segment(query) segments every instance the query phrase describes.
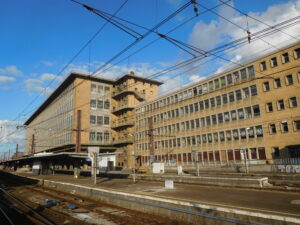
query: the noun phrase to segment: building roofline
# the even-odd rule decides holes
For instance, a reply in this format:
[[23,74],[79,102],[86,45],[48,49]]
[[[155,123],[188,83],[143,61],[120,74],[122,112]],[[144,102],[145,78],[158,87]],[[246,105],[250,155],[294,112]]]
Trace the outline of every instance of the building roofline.
[[180,93],[182,90],[191,88],[195,86],[198,86],[199,84],[208,82],[208,81],[217,77],[221,75],[226,75],[224,74],[230,73],[235,70],[242,67],[247,67],[248,65],[253,63],[259,60],[267,57],[279,52],[297,45],[300,44],[299,40],[294,42],[290,44],[286,45],[285,45],[276,50],[270,52],[262,55],[256,58],[251,59],[241,63],[243,63],[243,66],[233,66],[223,71],[218,73],[214,73],[213,75],[206,77],[202,80],[196,82],[185,86],[185,87],[180,88],[171,92],[157,97],[148,101],[143,102],[137,105],[136,108],[137,109],[144,106],[152,103],[159,100],[168,97],[166,96],[171,96],[175,94],[176,93]]
[[76,78],[79,78],[93,81],[100,82],[113,85],[119,83],[125,79],[128,78],[133,78],[155,84],[160,85],[162,84],[162,82],[142,77],[134,75],[134,73],[129,74],[125,74],[125,75],[115,80],[105,78],[97,76],[94,76],[79,72],[70,72],[69,74],[59,85],[35,111],[25,122],[24,125],[28,125],[43,111],[66,89]]

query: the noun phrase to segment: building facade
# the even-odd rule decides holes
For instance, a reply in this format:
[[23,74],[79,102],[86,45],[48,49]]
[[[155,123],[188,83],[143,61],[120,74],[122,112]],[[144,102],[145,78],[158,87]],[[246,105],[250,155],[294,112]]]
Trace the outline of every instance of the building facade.
[[273,159],[288,157],[300,157],[300,109],[299,105],[300,91],[300,43],[262,57],[246,64],[215,75],[204,80],[169,94],[141,104],[136,109],[136,122],[135,131],[136,135],[135,150],[139,157],[138,164],[143,165],[148,165],[153,161],[162,161],[171,165],[192,163],[195,158],[204,164],[231,164],[242,162],[245,156],[252,164],[263,163],[272,163]]
[[104,79],[100,77],[77,73],[71,73],[32,115],[25,123],[27,127],[26,136],[26,145],[25,150],[27,155],[42,152],[60,152],[75,151],[79,134],[80,138],[80,152],[87,152],[88,147],[99,147],[101,153],[115,153],[116,157],[115,166],[128,166],[134,158],[132,154],[133,147],[133,142],[134,110],[136,105],[143,101],[150,100],[157,97],[157,87],[162,83],[157,81],[137,76],[132,73],[115,80]]
[[89,146],[99,146],[102,153],[115,153],[115,166],[124,167],[132,167],[135,160],[140,165],[149,165],[154,161],[162,161],[172,165],[192,163],[196,156],[204,164],[228,164],[240,162],[246,157],[252,163],[271,163],[274,159],[286,157],[300,157],[300,47],[299,43],[254,60],[163,96],[158,97],[158,87],[162,82],[137,76],[132,73],[126,75],[116,80],[105,79],[100,77],[77,73],[71,73],[32,115],[25,123],[27,127],[26,138],[26,154],[31,154],[39,152],[56,152],[75,151],[80,138],[80,152],[86,152]]

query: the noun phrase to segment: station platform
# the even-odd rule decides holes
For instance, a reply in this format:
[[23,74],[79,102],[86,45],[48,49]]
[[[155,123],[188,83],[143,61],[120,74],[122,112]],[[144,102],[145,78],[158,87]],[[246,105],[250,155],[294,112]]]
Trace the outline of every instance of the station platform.
[[277,221],[281,221],[285,224],[296,224],[300,223],[300,190],[287,191],[285,188],[272,189],[246,188],[229,187],[209,185],[190,184],[184,183],[174,183],[174,189],[165,188],[164,181],[138,180],[134,183],[132,179],[126,178],[97,177],[97,181],[96,185],[91,177],[81,177],[77,179],[70,175],[61,174],[47,175],[34,175],[30,173],[13,173],[16,175],[38,180],[44,184],[47,183],[49,187],[63,188],[67,186],[66,191],[77,187],[80,189],[98,191],[115,195],[119,195],[137,199],[146,199],[157,202],[161,201],[169,204],[190,205],[190,207],[199,207],[208,210],[220,211],[223,213],[235,214],[263,219],[268,219],[272,218]]

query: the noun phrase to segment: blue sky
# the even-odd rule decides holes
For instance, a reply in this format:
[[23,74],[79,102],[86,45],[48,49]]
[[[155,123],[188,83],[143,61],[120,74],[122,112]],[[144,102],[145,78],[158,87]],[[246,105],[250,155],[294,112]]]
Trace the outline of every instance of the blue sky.
[[[18,136],[13,135],[8,139],[4,137],[10,131],[15,129],[16,124],[10,121],[14,120],[20,125],[52,91],[70,70],[92,71],[133,41],[133,38],[111,25],[106,26],[89,47],[81,53],[64,72],[58,74],[64,66],[104,23],[103,19],[71,1],[67,0],[1,0],[0,26],[2,31],[0,37],[0,150],[4,151],[9,146],[13,146],[23,138],[23,134]],[[224,42],[235,39],[244,35],[244,31],[239,30],[211,13],[201,13],[204,9],[198,6],[201,15],[171,34],[171,37],[207,50]],[[160,40],[151,46],[108,70],[97,75],[114,78],[132,70],[142,75],[148,76],[190,57],[166,41]],[[129,0],[117,15],[120,17],[150,28],[188,1],[181,0]],[[254,0],[250,1],[236,0],[230,3],[241,10],[266,22],[271,25],[298,15],[300,11],[300,0],[291,1],[277,0],[268,1]],[[159,93],[164,94],[169,90],[201,79],[206,76],[210,75],[220,67],[227,67],[223,62],[217,61],[205,66],[198,66],[187,74],[180,71],[172,74],[166,74],[158,78],[167,82],[161,89]],[[81,0],[86,4],[109,13],[114,13],[125,0],[101,1]],[[193,6],[189,7],[159,29],[158,32],[165,33],[171,29],[194,15]],[[246,21],[244,16],[226,6],[221,6],[214,11],[245,27]],[[246,49],[226,55],[233,59],[246,59],[250,51],[252,55],[259,54],[253,50],[258,48],[253,44]],[[154,33],[143,40],[136,46],[120,58],[121,59],[158,37]],[[221,2],[215,0],[201,0],[200,3],[207,7],[213,7]],[[262,24],[249,20],[250,29],[255,30],[265,28]],[[272,38],[268,39],[273,44],[278,44],[289,37],[280,36],[276,39]],[[296,28],[288,31],[295,35],[299,35]],[[182,75],[172,79],[178,72]],[[145,32],[139,28],[138,32]],[[47,85],[54,80],[51,86]]]

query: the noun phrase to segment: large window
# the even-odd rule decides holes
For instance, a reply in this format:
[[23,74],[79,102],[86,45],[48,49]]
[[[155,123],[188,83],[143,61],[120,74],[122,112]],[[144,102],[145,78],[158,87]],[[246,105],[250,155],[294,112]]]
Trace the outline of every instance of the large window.
[[255,117],[260,116],[260,110],[259,105],[254,105],[253,107],[252,105],[253,112]]
[[256,96],[257,94],[257,89],[256,85],[252,85],[251,87],[250,85],[251,96]]
[[234,102],[235,98],[234,97],[234,92],[229,92],[229,100],[230,102]]
[[286,121],[281,121],[281,131],[284,133],[289,131],[288,126],[288,122]]
[[296,97],[293,97],[289,98],[289,103],[291,108],[297,107],[298,106],[297,99]]
[[89,134],[89,138],[90,142],[94,142],[96,139],[96,133],[94,132],[90,132]]
[[239,109],[238,110],[238,116],[240,120],[243,119],[244,119],[244,113],[243,108]]
[[257,126],[256,127],[256,136],[259,137],[263,137],[263,129],[261,125]]
[[250,66],[246,69],[248,69],[248,75],[250,79],[255,77],[255,72],[253,64],[252,66]]
[[279,88],[283,85],[281,85],[281,81],[280,78],[275,78],[274,81],[274,86],[275,88]]
[[284,110],[285,109],[284,100],[282,99],[280,100],[278,100],[277,103],[278,110]]
[[90,102],[90,108],[92,109],[96,109],[96,99],[91,99]]
[[288,53],[284,53],[283,55],[282,53],[282,63],[286,63],[290,61]]
[[216,102],[217,106],[220,106],[221,104],[221,96],[216,96]]
[[99,125],[103,125],[103,116],[97,116],[97,124]]
[[97,109],[103,109],[103,100],[99,99],[97,101]]
[[271,134],[276,134],[277,130],[276,132],[276,126],[273,122],[272,124],[269,124],[270,135]]
[[292,74],[290,74],[285,77],[286,79],[286,85],[291,85],[295,82],[293,82],[293,78]]
[[247,79],[247,73],[245,68],[241,70],[240,71],[242,81],[243,80]]
[[237,120],[236,111],[234,110],[232,111],[231,112],[231,117],[232,121]]
[[90,124],[96,124],[96,116],[94,115],[90,115]]
[[109,125],[109,116],[104,116],[104,123],[105,125]]

